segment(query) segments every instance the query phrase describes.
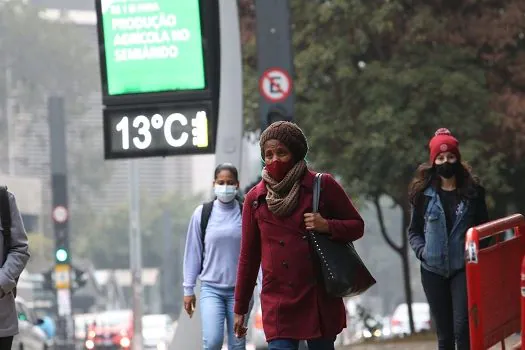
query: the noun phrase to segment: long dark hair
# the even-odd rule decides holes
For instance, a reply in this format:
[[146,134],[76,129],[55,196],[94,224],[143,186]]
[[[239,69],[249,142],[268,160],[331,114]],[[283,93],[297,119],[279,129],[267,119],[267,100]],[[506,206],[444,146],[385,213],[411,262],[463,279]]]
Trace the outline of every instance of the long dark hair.
[[217,177],[221,171],[225,170],[230,172],[233,176],[237,184],[239,183],[239,177],[237,168],[232,164],[230,163],[222,163],[217,166],[214,173],[214,179],[217,180]]
[[[430,163],[426,162],[419,165],[413,178],[409,186],[409,200],[414,206],[424,191],[427,187],[431,186],[437,189],[440,186],[441,180],[440,176],[436,174],[436,168]],[[475,197],[478,193],[477,187],[480,187],[480,181],[478,177],[473,174],[471,166],[466,163],[467,162],[462,162],[456,175],[456,187],[458,191],[458,196],[463,199],[471,198]]]

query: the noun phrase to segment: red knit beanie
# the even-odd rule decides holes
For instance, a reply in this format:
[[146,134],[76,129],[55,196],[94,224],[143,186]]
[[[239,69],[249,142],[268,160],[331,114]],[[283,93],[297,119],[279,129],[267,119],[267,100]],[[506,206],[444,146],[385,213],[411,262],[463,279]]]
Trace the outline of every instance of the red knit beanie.
[[448,129],[444,128],[440,128],[435,132],[435,136],[431,139],[429,143],[430,155],[430,163],[433,164],[435,160],[440,153],[446,152],[450,152],[456,155],[459,161],[460,159],[459,142],[451,133]]

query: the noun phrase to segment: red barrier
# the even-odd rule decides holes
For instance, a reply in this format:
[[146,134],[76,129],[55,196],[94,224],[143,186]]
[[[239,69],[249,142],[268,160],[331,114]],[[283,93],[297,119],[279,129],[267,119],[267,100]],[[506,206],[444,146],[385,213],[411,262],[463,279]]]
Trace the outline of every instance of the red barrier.
[[522,261],[521,274],[521,350],[525,350],[525,256]]
[[[465,251],[467,279],[470,336],[471,342],[471,350],[485,350],[501,341],[507,337],[520,330],[520,274],[522,259],[525,253],[525,218],[520,214],[516,214],[469,229],[466,236]],[[508,240],[502,241],[497,236],[497,243],[486,248],[479,249],[479,240],[512,229],[514,230],[514,236]]]

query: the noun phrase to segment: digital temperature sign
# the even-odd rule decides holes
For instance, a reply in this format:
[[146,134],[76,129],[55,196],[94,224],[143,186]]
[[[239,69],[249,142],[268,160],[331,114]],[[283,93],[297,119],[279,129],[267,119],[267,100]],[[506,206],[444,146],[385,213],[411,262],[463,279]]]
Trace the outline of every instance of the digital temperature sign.
[[219,12],[219,2],[215,0],[94,0],[96,6],[98,43],[102,92],[105,159],[138,158],[173,155],[206,154],[214,153],[217,129],[220,90],[221,56]]
[[104,112],[105,147],[106,159],[139,157],[213,153],[214,147],[213,123],[210,117],[212,113],[211,104],[207,103],[186,105],[172,104],[146,105],[142,106],[107,108]]
[[163,92],[178,90],[201,90],[206,88],[205,57],[203,47],[200,4],[200,0],[100,0],[100,10],[102,22],[103,58],[107,85],[105,87],[109,96],[129,94]]

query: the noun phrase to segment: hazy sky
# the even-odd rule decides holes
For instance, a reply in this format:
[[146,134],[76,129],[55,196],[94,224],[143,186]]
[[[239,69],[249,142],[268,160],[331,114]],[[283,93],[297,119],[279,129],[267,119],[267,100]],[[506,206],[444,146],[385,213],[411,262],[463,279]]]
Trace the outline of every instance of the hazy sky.
[[33,4],[39,6],[47,8],[64,9],[87,10],[94,10],[95,0],[28,0],[28,2]]

